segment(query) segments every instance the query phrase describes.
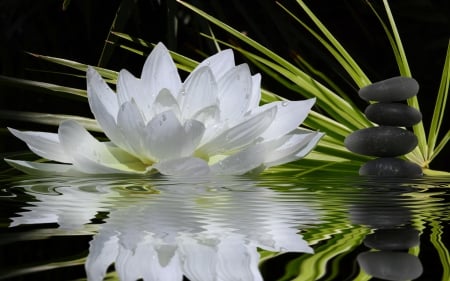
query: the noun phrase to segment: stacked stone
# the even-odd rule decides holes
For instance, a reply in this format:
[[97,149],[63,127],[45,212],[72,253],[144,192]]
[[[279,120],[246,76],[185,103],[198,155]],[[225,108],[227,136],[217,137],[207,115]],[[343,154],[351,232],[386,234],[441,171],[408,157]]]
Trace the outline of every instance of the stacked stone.
[[373,101],[377,103],[370,104],[366,109],[364,113],[369,120],[380,126],[358,130],[346,137],[344,144],[346,148],[355,153],[370,156],[374,156],[379,158],[366,162],[359,170],[359,175],[400,177],[414,177],[422,175],[422,170],[420,166],[414,163],[398,158],[397,157],[404,155],[410,152],[417,146],[418,142],[417,138],[412,132],[399,127],[409,127],[420,122],[422,118],[421,112],[401,102],[418,94],[419,86],[415,79],[406,77],[394,77],[389,79],[377,82],[360,89],[359,96],[366,101]]

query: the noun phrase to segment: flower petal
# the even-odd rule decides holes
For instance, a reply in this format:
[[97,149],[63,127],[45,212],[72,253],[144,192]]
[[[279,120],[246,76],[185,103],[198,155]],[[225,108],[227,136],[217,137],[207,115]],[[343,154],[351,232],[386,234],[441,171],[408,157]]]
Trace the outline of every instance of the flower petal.
[[165,111],[172,110],[175,114],[177,117],[181,117],[181,110],[179,105],[176,99],[175,98],[168,89],[164,88],[159,92],[159,93],[155,99],[153,106],[151,110],[152,112],[152,116],[155,116]]
[[227,237],[222,239],[218,246],[217,280],[239,280],[258,281],[263,279],[259,270],[258,265],[260,256],[255,245],[249,245],[242,237]]
[[80,173],[76,171],[73,165],[65,164],[42,163],[25,161],[20,160],[4,159],[8,164],[17,169],[27,174],[36,175],[48,174],[51,175],[62,175],[60,174],[69,175],[79,175]]
[[128,102],[133,99],[140,105],[142,109],[149,110],[153,102],[149,95],[143,92],[144,90],[144,84],[142,80],[136,77],[128,71],[126,69],[122,69],[119,73],[117,83],[117,97],[119,104],[119,106],[126,102]]
[[148,151],[155,159],[166,160],[189,156],[193,154],[203,135],[205,129],[202,123],[194,120],[189,120],[182,126],[176,116],[172,111],[167,111],[155,116],[146,126],[147,135],[146,140],[146,146]]
[[203,61],[195,68],[193,72],[197,71],[196,70],[205,66],[208,66],[211,70],[213,74],[216,79],[220,79],[225,73],[235,66],[234,55],[233,51],[231,49],[227,49],[222,51],[221,51],[214,55],[210,57],[209,57]]
[[233,120],[240,119],[248,111],[251,98],[252,98],[252,79],[249,68],[247,64],[242,64],[233,68],[224,75],[218,82],[218,96],[220,101],[221,119],[224,120]]
[[192,74],[188,77],[183,86],[183,90],[179,96],[178,95],[178,100],[181,108],[183,117],[186,119],[192,118],[197,112],[209,106],[218,104],[217,93],[217,84],[213,75],[209,67],[202,67],[191,73]]
[[[118,104],[116,95],[107,84],[97,71],[92,67],[88,66],[86,78],[87,78],[87,89],[89,101],[92,96],[97,96],[107,113],[112,116],[116,116],[119,109],[119,105]],[[91,107],[91,109],[94,115],[104,112],[99,112]]]
[[139,164],[140,161],[119,148],[107,145],[98,141],[91,135],[80,125],[75,121],[69,120],[61,123],[58,132],[61,144],[67,154],[71,155],[75,167],[79,170],[86,173],[116,173],[120,172],[125,173],[129,172],[136,173],[140,173],[144,171],[145,167]]
[[119,244],[117,236],[104,235],[101,233],[94,236],[94,239],[90,243],[89,254],[86,261],[85,266],[87,276],[89,281],[100,281],[104,280],[108,267],[114,262],[118,254]]
[[66,155],[64,150],[60,144],[58,135],[54,133],[39,132],[25,131],[23,132],[10,128],[7,129],[15,136],[25,142],[30,149],[37,155],[46,159],[64,163],[71,163],[71,158],[67,155]]
[[315,98],[299,101],[286,101],[274,102],[267,105],[263,106],[258,110],[262,110],[265,106],[276,105],[278,109],[277,114],[273,122],[268,128],[261,136],[262,137],[267,140],[274,139],[279,137],[285,135],[294,130],[302,123],[309,113],[311,108],[315,102]]
[[205,241],[186,236],[178,237],[180,241],[178,242],[179,248],[179,254],[184,274],[190,280],[207,281],[218,280],[216,267],[217,263],[217,255],[214,243],[204,239]]
[[171,257],[167,264],[162,265],[160,262],[159,255],[161,253],[156,250],[167,249],[172,250],[164,245],[157,245],[152,237],[146,237],[146,239],[138,242],[137,247],[134,249],[125,248],[122,244],[115,264],[120,280],[137,280],[141,279],[146,280],[160,280],[177,281],[183,278],[177,255],[171,251]]
[[243,119],[241,123],[221,133],[216,137],[198,149],[202,154],[211,155],[221,153],[238,149],[244,147],[252,142],[256,142],[258,137],[265,131],[272,122],[276,114],[277,110],[276,106],[266,108],[262,111],[247,118]]
[[153,168],[157,169],[160,173],[165,175],[184,176],[204,176],[209,174],[210,170],[208,164],[203,160],[199,158],[191,157],[187,157],[183,158],[179,158],[160,162],[153,165]]
[[125,140],[127,149],[130,153],[144,161],[148,157],[144,141],[145,135],[145,125],[144,120],[133,98],[132,100],[121,105],[118,116],[117,121],[117,125],[120,130],[122,134],[128,138]]
[[117,145],[126,148],[125,138],[117,128],[116,120],[119,108],[117,104],[112,103],[112,107],[117,108],[112,111],[109,107],[109,103],[105,103],[102,95],[98,94],[101,90],[105,87],[109,88],[97,72],[93,68],[89,68],[87,73],[88,89],[88,99],[91,110],[95,118],[106,135],[109,139]]
[[141,77],[145,90],[142,94],[150,96],[152,102],[161,89],[165,88],[169,90],[171,94],[175,96],[180,90],[182,84],[177,68],[168,50],[162,43],[158,43],[154,48],[144,64],[144,65]]
[[264,145],[258,144],[247,148],[213,164],[210,168],[213,174],[220,175],[242,175],[248,172],[259,168],[263,163],[265,159],[266,150]]
[[259,74],[257,74],[252,76],[252,86],[251,97],[249,103],[249,108],[250,110],[258,107],[261,99],[261,75]]
[[324,133],[316,132],[305,131],[300,129],[295,131],[295,134],[287,135],[288,139],[286,140],[284,144],[271,151],[266,155],[265,166],[270,167],[280,165],[303,158],[313,149],[324,135]]

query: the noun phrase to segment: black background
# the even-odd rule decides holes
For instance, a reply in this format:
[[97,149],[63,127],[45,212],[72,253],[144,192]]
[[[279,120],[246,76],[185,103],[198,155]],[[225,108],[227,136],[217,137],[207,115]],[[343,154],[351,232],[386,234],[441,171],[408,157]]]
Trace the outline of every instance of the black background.
[[[112,22],[121,3],[129,2],[133,8],[128,9],[130,16],[120,31],[153,42],[162,41],[172,50],[199,60],[203,57],[198,50],[210,56],[215,50],[211,42],[199,35],[199,31],[208,32],[208,23],[173,1],[137,0],[124,1],[112,0],[73,0],[64,11],[62,0],[0,0],[0,71],[2,75],[49,82],[85,89],[85,80],[43,71],[67,72],[67,69],[43,61],[25,53],[29,52],[69,59],[92,65],[98,64]],[[356,97],[357,89],[329,54],[273,1],[266,0],[254,1],[198,1],[188,1],[212,14],[288,59],[294,54],[300,54],[317,69],[326,74],[350,95],[354,97],[361,110],[367,105]],[[406,1],[389,1],[399,30],[413,75],[418,80],[421,87],[418,97],[424,117],[425,128],[429,127],[442,71],[450,30],[450,3],[446,0],[410,0]],[[361,66],[373,82],[399,75],[392,51],[381,26],[365,1],[359,0],[340,1],[328,0],[305,1]],[[87,104],[83,101],[67,99],[10,86],[0,85],[0,109],[48,112],[91,116]],[[116,47],[111,57],[100,64],[115,70],[126,68],[138,76],[145,58]],[[0,136],[0,152],[26,149],[25,145],[11,136],[2,128]],[[282,96],[294,99],[301,98],[279,85],[263,74],[263,86]],[[9,120],[0,120],[0,128],[10,127],[55,131],[54,127],[20,123]],[[430,166],[435,169],[448,170],[448,146]],[[301,18],[309,22],[307,17],[294,1],[280,1]],[[225,41],[239,43],[215,27],[215,35]],[[170,27],[174,17],[178,18],[178,33],[174,33]],[[382,1],[370,1],[383,16]],[[448,131],[448,121],[444,121],[442,132]],[[133,45],[147,53],[148,49]],[[238,57],[238,62],[244,62],[244,58]],[[261,71],[253,67],[253,73]]]

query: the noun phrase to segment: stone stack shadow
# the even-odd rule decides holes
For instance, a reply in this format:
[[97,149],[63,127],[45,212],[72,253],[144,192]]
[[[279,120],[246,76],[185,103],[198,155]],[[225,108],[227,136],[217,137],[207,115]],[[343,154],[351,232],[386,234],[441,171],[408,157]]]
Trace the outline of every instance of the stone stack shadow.
[[422,120],[422,114],[417,110],[402,102],[411,97],[417,95],[419,88],[417,81],[412,78],[399,76],[380,81],[359,89],[359,96],[363,99],[370,102],[376,102],[371,104],[366,108],[364,113],[369,120],[379,125],[379,126],[358,130],[346,137],[344,144],[348,150],[362,155],[379,157],[365,163],[359,170],[359,175],[372,176],[405,177],[416,177],[422,175],[422,170],[420,166],[414,163],[398,158],[412,151],[418,145],[418,140],[414,133],[400,127],[410,127],[418,123]]

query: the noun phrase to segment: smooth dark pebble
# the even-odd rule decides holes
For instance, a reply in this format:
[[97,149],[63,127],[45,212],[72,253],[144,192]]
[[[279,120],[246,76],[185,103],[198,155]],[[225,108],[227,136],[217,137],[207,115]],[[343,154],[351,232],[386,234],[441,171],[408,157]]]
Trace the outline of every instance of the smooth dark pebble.
[[370,248],[381,250],[406,250],[413,247],[419,245],[420,241],[419,237],[419,233],[416,229],[410,228],[400,228],[396,229],[378,229],[373,233],[366,236],[364,240],[364,245]]
[[347,136],[344,142],[345,147],[352,152],[364,155],[380,157],[394,157],[406,154],[412,151],[417,145],[418,141],[416,136],[411,132],[398,127],[386,126],[380,126],[378,127],[372,127],[359,130],[356,131]]
[[418,123],[422,120],[422,116],[421,112],[414,108],[402,103],[375,103],[370,105],[366,108],[364,113],[369,120],[380,125],[393,126],[404,126],[409,127]]
[[361,98],[367,101],[392,102],[398,101],[402,101],[414,96],[418,94],[419,88],[419,84],[415,79],[407,77],[398,76],[377,82],[364,87],[360,89],[358,93]]
[[358,263],[363,270],[371,276],[385,280],[413,280],[423,274],[423,267],[418,257],[414,256],[410,254],[401,252],[379,251],[374,252],[365,252],[358,255],[357,260]]
[[402,159],[389,157],[384,157],[371,160],[362,165],[359,170],[359,174],[363,176],[371,176],[392,177],[409,178],[413,178],[422,176],[422,170],[420,166],[416,164]]

